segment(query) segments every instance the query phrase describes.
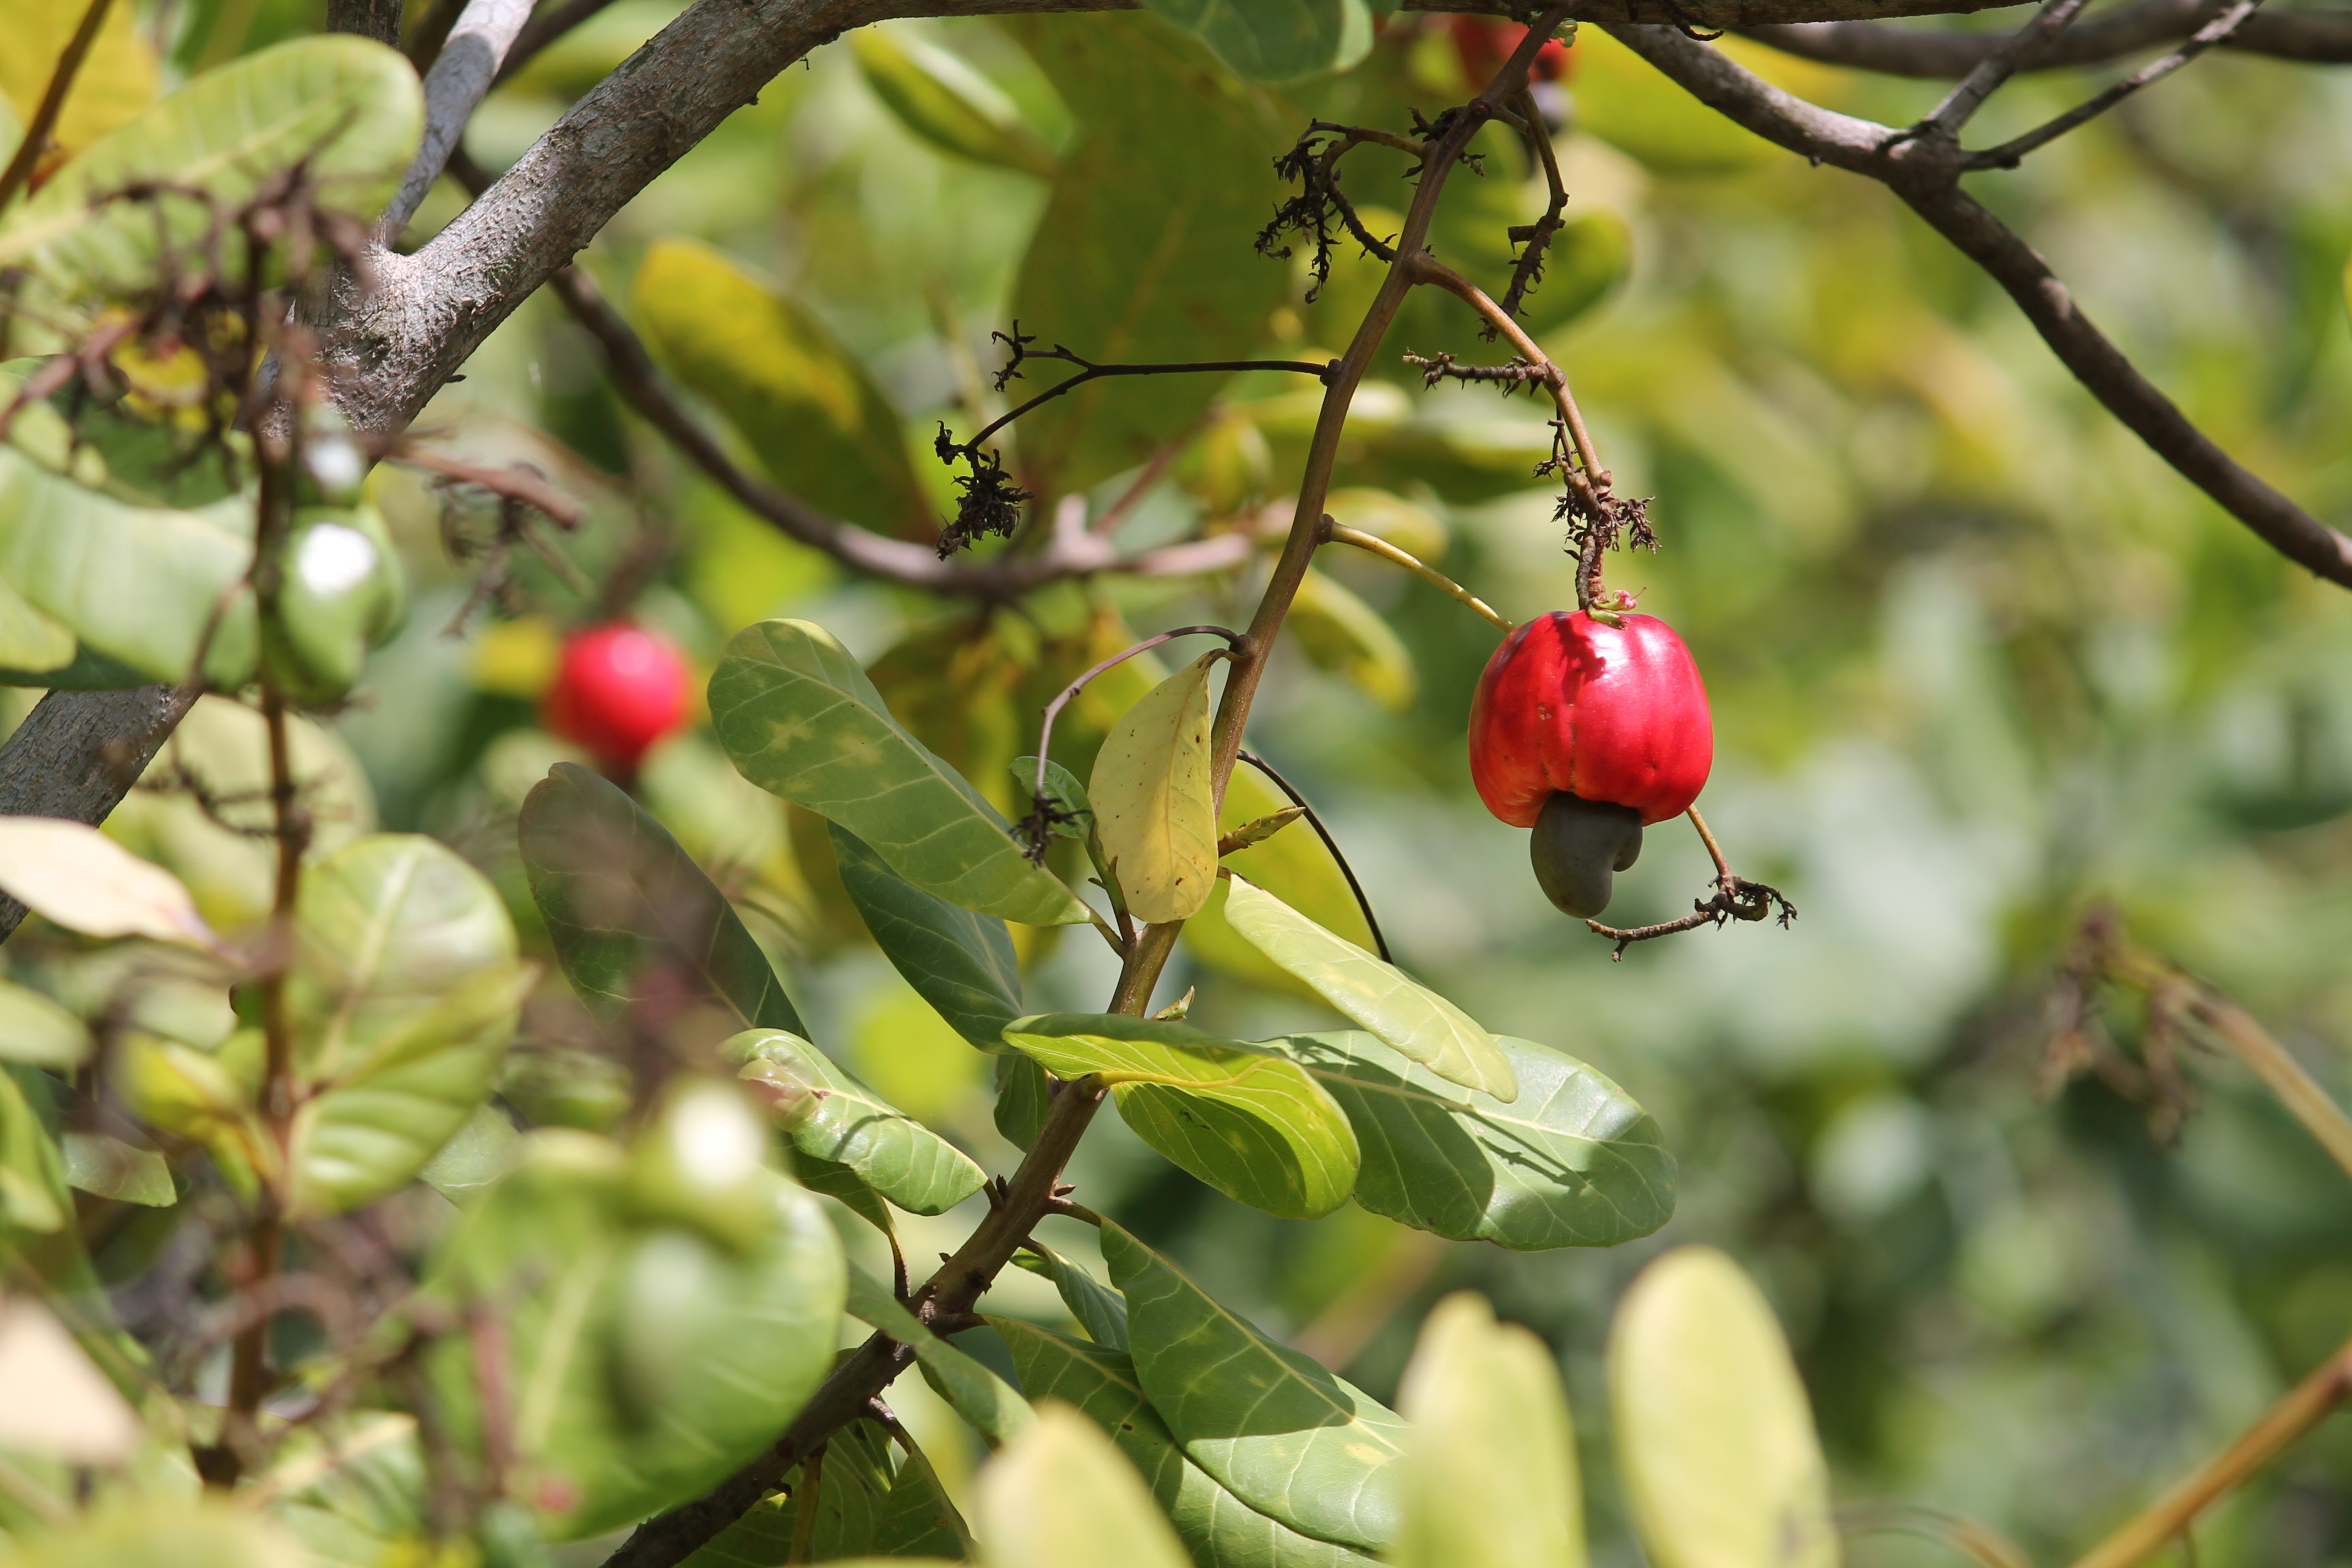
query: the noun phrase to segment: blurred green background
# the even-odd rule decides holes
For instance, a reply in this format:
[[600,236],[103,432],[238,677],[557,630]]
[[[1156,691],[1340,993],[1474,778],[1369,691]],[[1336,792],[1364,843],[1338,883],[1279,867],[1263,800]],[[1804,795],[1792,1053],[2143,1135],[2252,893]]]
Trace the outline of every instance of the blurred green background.
[[[1312,1225],[1273,1220],[1211,1193],[1103,1118],[1076,1167],[1081,1195],[1178,1257],[1213,1291],[1389,1395],[1427,1302],[1469,1285],[1557,1346],[1580,1408],[1600,1560],[1634,1562],[1599,1433],[1607,1315],[1629,1275],[1668,1244],[1718,1243],[1760,1277],[1798,1349],[1847,1505],[1893,1499],[1984,1520],[2046,1562],[2082,1549],[2234,1433],[2352,1330],[2352,1194],[2296,1125],[2231,1061],[2194,1056],[2195,1107],[2173,1143],[2095,1080],[2039,1096],[2051,971],[2090,900],[2113,899],[2142,938],[2238,995],[2339,1096],[2352,1093],[2352,601],[2274,558],[2094,405],[1996,289],[1875,186],[1783,153],[1721,122],[1591,28],[1550,93],[1572,222],[1529,318],[1570,374],[1622,494],[1650,496],[1663,549],[1609,567],[1693,647],[1712,692],[1719,753],[1703,806],[1739,869],[1784,889],[1803,917],[1634,948],[1623,959],[1543,901],[1524,844],[1471,794],[1461,733],[1491,628],[1370,557],[1335,561],[1256,706],[1249,740],[1328,816],[1402,960],[1491,1026],[1567,1048],[1617,1079],[1658,1119],[1682,1165],[1680,1212],[1655,1237],[1609,1252],[1517,1255],[1413,1233],[1351,1209]],[[1142,327],[1192,353],[1315,358],[1342,349],[1377,273],[1345,247],[1322,301],[1303,303],[1301,262],[1260,259],[1247,242],[1284,194],[1270,165],[1311,114],[1402,128],[1467,90],[1442,23],[1398,22],[1353,72],[1276,93],[1242,89],[1166,34],[1162,76],[1128,81],[1089,63],[1089,39],[1143,22],[1092,16],[888,26],[901,49],[941,51],[994,88],[1004,137],[983,163],[922,136],[845,40],[788,72],[630,206],[583,258],[747,462],[875,528],[919,536],[952,497],[928,442],[942,419],[964,437],[1005,403],[985,388],[1011,324],[1109,358],[1156,204],[1207,189],[1180,266],[1219,313]],[[780,614],[820,621],[869,662],[900,715],[1007,807],[1045,697],[1127,634],[1248,616],[1261,578],[1073,584],[992,610],[862,582],[740,510],[622,407],[594,343],[544,294],[498,332],[420,422],[468,456],[533,462],[591,503],[589,524],[561,546],[602,592],[581,596],[538,563],[453,637],[477,563],[449,559],[443,531],[485,538],[495,517],[390,468],[373,481],[418,584],[415,614],[332,731],[362,766],[350,814],[443,835],[492,871],[529,921],[511,826],[521,795],[564,751],[534,720],[562,630],[626,609],[708,662],[741,625]],[[1976,191],[2047,254],[2084,306],[2209,433],[2321,517],[2352,503],[2352,352],[2340,279],[2352,232],[2352,83],[2328,70],[2217,54]],[[689,731],[650,759],[638,793],[727,885],[790,972],[821,1044],[1002,1171],[988,1069],[863,942],[814,836]],[[1494,356],[1449,302],[1416,300],[1383,350],[1342,454],[1343,520],[1381,528],[1518,619],[1574,602],[1551,494],[1528,474],[1549,443],[1538,407],[1475,389],[1422,390],[1404,349]],[[1083,505],[1134,547],[1286,513],[1317,389],[1268,377],[1113,389],[1006,447],[1045,506]],[[2352,1427],[2336,1422],[2200,1528],[2198,1563],[2352,1564]],[[620,0],[488,101],[467,148],[495,172],[678,7]],[[508,1097],[535,1118],[594,1121],[623,1103],[625,1075],[587,1055],[559,982],[533,1009]],[[1502,228],[1542,209],[1525,151],[1492,132],[1483,178],[1455,177],[1435,247],[1499,294],[1510,263]],[[1206,942],[1181,955],[1160,1000],[1198,986],[1193,1019],[1235,1038],[1331,1021]],[[267,886],[172,802],[140,800],[116,828],[184,873],[226,924]],[[1940,89],[1825,70],[1730,39],[1736,57],[1818,102],[1894,123],[1918,116]],[[317,24],[285,0],[195,0],[173,23],[182,69]],[[1658,826],[1610,915],[1626,925],[1680,913],[1709,872],[1692,835]],[[1112,962],[1083,930],[1026,950],[1033,1006],[1095,1009]],[[1983,116],[1979,141],[2014,134],[2097,85],[2065,73],[2026,79]],[[813,457],[786,436],[830,374],[863,448]],[[1402,210],[1402,160],[1370,148],[1349,161],[1347,189],[1370,209]],[[1850,1548],[1864,1565],[1955,1561],[1947,1546],[1870,1535]],[[1066,726],[1055,753],[1080,769],[1125,687]],[[1055,1318],[1049,1289],[1011,1276],[992,1308]],[[969,1228],[961,1215],[905,1226],[918,1258]],[[463,203],[445,181],[405,240],[420,244]],[[1138,492],[1140,460],[1180,435],[1188,444]],[[730,272],[773,316],[718,305]],[[1089,1232],[1057,1221],[1050,1240],[1089,1256]]]

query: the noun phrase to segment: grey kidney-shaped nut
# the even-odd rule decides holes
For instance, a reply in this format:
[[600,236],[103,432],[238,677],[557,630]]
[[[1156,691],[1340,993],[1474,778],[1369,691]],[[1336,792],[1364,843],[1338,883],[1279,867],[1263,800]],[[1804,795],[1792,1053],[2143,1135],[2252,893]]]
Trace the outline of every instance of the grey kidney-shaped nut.
[[1640,814],[1629,806],[1586,800],[1565,791],[1554,793],[1544,805],[1533,827],[1530,843],[1531,860],[1537,879],[1550,900],[1566,913],[1584,920],[1600,916],[1611,900],[1614,873],[1633,867],[1640,853],[1643,833]]

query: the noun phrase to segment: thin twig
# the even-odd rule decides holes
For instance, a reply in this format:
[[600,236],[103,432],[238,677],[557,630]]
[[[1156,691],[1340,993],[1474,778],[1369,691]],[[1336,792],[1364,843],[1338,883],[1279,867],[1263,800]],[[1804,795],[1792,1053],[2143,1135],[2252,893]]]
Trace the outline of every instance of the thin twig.
[[426,117],[422,142],[398,190],[376,227],[387,245],[409,221],[444,170],[473,113],[489,89],[509,50],[530,14],[530,0],[467,0],[423,81]]
[[2088,0],[2047,0],[2039,13],[1985,57],[1916,126],[1919,133],[1954,139],[1986,100],[2068,26]]
[[1332,834],[1305,797],[1286,778],[1265,761],[1244,749],[1236,753],[1239,761],[1245,762],[1271,781],[1303,814],[1339,868],[1364,919],[1378,954],[1383,962],[1394,962],[1368,897]]
[[1636,928],[1612,928],[1597,920],[1587,920],[1588,929],[1615,942],[1611,961],[1620,963],[1628,946],[1704,927],[1718,927],[1730,921],[1759,921],[1778,910],[1780,924],[1786,930],[1799,915],[1795,906],[1774,887],[1737,876],[1695,805],[1685,812],[1704,843],[1717,868],[1716,889],[1709,897],[1695,901],[1693,912],[1675,920]]
[[48,146],[67,96],[101,27],[112,0],[92,0],[59,58],[17,150],[0,176],[0,210],[5,210],[11,199],[29,184],[33,173]]
[[1474,611],[1507,636],[1515,628],[1514,624],[1463,586],[1389,542],[1365,531],[1331,521],[1327,517],[1326,538],[1334,542],[1346,544],[1378,556],[1409,571]]
[[2078,107],[2019,137],[1993,148],[1969,153],[1963,165],[1970,170],[2015,169],[2024,156],[2111,109],[2129,96],[2173,73],[2206,50],[2226,40],[2253,16],[2262,0],[2238,0],[2191,37],[2180,48],[2123,79]]
[[[1918,28],[1870,21],[1853,20],[1745,27],[1742,35],[1799,58],[1921,80],[1963,78],[2001,41],[2001,36],[1979,31]],[[2018,70],[2042,72],[2095,65],[2177,40],[2197,30],[2224,7],[2220,0],[2142,0],[2105,15],[2078,21]],[[2352,64],[2352,13],[2331,9],[2259,14],[2222,43],[2232,51],[2316,64]]]

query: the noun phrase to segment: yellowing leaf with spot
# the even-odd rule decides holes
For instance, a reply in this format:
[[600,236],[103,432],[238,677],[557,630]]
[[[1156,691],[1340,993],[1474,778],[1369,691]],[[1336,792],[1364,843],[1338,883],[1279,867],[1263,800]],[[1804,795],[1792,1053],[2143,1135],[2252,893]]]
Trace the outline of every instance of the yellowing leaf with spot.
[[1210,781],[1208,678],[1217,654],[1209,654],[1164,681],[1134,705],[1103,742],[1088,785],[1105,852],[1135,918],[1154,924],[1186,920],[1206,904],[1214,879],[1218,833]]
[[169,872],[134,856],[93,827],[77,822],[44,817],[0,817],[0,890],[57,924],[87,935],[107,938],[138,935],[207,948],[217,942],[182,882]]
[[1803,1388],[1772,1310],[1754,1284],[1727,1256],[1710,1247],[1688,1247],[1667,1254],[1643,1271],[1620,1305],[1609,1353],[1609,1384],[1621,1476],[1649,1560],[1659,1568],[1833,1568],[1839,1559],[1836,1532],[1829,1516],[1827,1473]]

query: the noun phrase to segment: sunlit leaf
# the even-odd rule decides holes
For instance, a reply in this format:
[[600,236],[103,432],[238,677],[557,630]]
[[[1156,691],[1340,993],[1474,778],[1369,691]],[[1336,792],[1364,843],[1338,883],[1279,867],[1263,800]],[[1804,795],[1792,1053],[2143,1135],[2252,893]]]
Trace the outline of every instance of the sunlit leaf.
[[1444,1080],[1366,1033],[1290,1036],[1270,1043],[1297,1059],[1349,1114],[1363,1154],[1353,1197],[1365,1209],[1449,1238],[1485,1240],[1518,1249],[1616,1245],[1657,1230],[1674,1212],[1676,1172],[1655,1122],[1610,1079],[1576,1059],[1527,1041],[1496,1037],[1519,1083],[1519,1098],[1508,1104]]
[[1266,891],[1238,877],[1232,878],[1223,914],[1234,930],[1280,967],[1307,984],[1331,1005],[1404,1055],[1448,1080],[1510,1103],[1520,1090],[1509,1058],[1491,1036],[1450,1002],[1358,946],[1334,935]]
[[1310,567],[1300,584],[1286,626],[1315,664],[1349,680],[1391,713],[1410,709],[1417,689],[1417,677],[1410,653],[1381,616],[1353,594],[1326,574]]
[[842,825],[908,881],[961,908],[1025,923],[1049,925],[1085,921],[1086,909],[1057,879],[1025,858],[1003,817],[958,773],[913,738],[891,715],[853,657],[824,629],[803,622],[774,619],[751,627],[734,637],[709,686],[712,720],[720,740],[740,770],[760,786]]
[[1251,81],[1283,82],[1351,67],[1370,50],[1373,38],[1371,16],[1364,0],[1145,0],[1150,8],[1198,36],[1240,77]]
[[940,1215],[979,1190],[986,1176],[979,1166],[943,1138],[887,1103],[805,1039],[785,1031],[757,1030],[736,1036],[722,1047],[728,1059],[744,1062],[740,1076],[755,1082],[772,1101],[772,1111],[801,1153],[846,1168],[861,1181],[903,1209],[920,1215]]
[[806,1028],[767,960],[726,898],[665,828],[623,791],[587,767],[559,763],[525,800],[517,824],[525,871],[565,975],[593,1014],[611,1021],[650,996],[672,1013],[698,1002],[730,1021],[729,1032],[753,1026],[804,1033]]
[[1299,1534],[1244,1504],[1185,1456],[1142,1392],[1131,1358],[1118,1349],[1072,1339],[1017,1320],[991,1318],[1008,1346],[1024,1389],[1034,1400],[1064,1400],[1095,1420],[1134,1465],[1200,1568],[1350,1568],[1374,1561],[1348,1548]]
[[846,1311],[898,1342],[912,1346],[927,1383],[994,1448],[1013,1440],[1033,1425],[1036,1415],[1026,1400],[991,1371],[920,1322],[877,1281],[852,1265]]
[[1021,1013],[1022,982],[1010,935],[1003,921],[962,909],[909,884],[847,830],[829,824],[839,876],[875,941],[912,988],[968,1041],[984,1050],[1002,1051],[1002,1027]]
[[647,247],[631,291],[634,314],[656,353],[674,374],[722,410],[779,484],[825,512],[886,532],[929,539],[936,532],[936,518],[915,477],[897,413],[855,356],[807,307],[708,245],[670,237]]
[[1210,653],[1168,679],[1135,704],[1105,738],[1087,787],[1105,856],[1137,921],[1156,924],[1186,920],[1205,903],[1214,877],[1218,837],[1209,768],[1209,675],[1221,655]]
[[899,29],[865,26],[851,35],[852,51],[866,84],[908,130],[933,146],[957,156],[1051,179],[1060,161],[1005,94],[960,58]]
[[1214,1300],[1175,1267],[1113,1223],[1103,1228],[1104,1252],[1114,1282],[1127,1297],[1137,1380],[1188,1457],[1247,1505],[1305,1535],[1368,1552],[1381,1551],[1396,1538],[1401,1503],[1398,1466],[1407,1431],[1401,1418],[1306,1355],[1283,1345]]
[[[1373,935],[1335,857],[1311,827],[1303,823],[1223,858],[1222,864],[1342,939],[1368,950],[1376,945]],[[1180,942],[1190,951],[1217,969],[1262,985],[1316,998],[1320,993],[1277,965],[1233,930],[1223,913],[1231,885],[1221,878],[1205,907],[1184,925]],[[1291,803],[1260,772],[1244,763],[1230,774],[1219,816],[1220,835],[1233,832],[1244,823],[1278,811]]]
[[[611,1142],[556,1129],[530,1134],[526,1159],[472,1209],[446,1242],[426,1279],[426,1300],[493,1314],[509,1360],[508,1427],[520,1469],[513,1482],[556,1538],[577,1538],[627,1523],[703,1490],[774,1439],[830,1368],[846,1279],[839,1244],[817,1204],[772,1171],[754,1177],[767,1205],[762,1232],[748,1249],[731,1250],[695,1229],[642,1215],[629,1163]],[[478,1454],[484,1440],[473,1342],[461,1333],[436,1341],[428,1357],[442,1408],[465,1451]]]
[[977,1483],[978,1531],[989,1568],[1098,1568],[1113,1563],[1123,1568],[1192,1568],[1133,1467],[1090,1420],[1065,1406],[1048,1405],[1024,1437],[1002,1449],[982,1471]]
[[1727,1255],[1711,1248],[1685,1246],[1650,1264],[1621,1300],[1609,1352],[1609,1387],[1620,1474],[1649,1561],[1663,1568],[1833,1568],[1839,1557],[1837,1533],[1829,1513],[1827,1473],[1807,1399],[1779,1324],[1757,1287]]
[[1007,1041],[1062,1079],[1098,1075],[1110,1085],[1122,1116],[1144,1141],[1200,1179],[1245,1203],[1287,1217],[1314,1217],[1339,1206],[1354,1184],[1358,1163],[1357,1138],[1340,1109],[1297,1064],[1275,1051],[1217,1038],[1182,1023],[1105,1015],[1066,1014],[1025,1017],[1006,1027]]
[[1400,1409],[1412,1426],[1403,1471],[1404,1520],[1388,1560],[1398,1568],[1585,1568],[1580,1477],[1566,1397],[1552,1351],[1523,1327],[1497,1324],[1485,1300],[1465,1292],[1447,1298],[1428,1317],[1399,1391]]
[[0,889],[52,922],[82,934],[104,938],[143,936],[158,941],[208,947],[218,941],[196,911],[187,890],[171,873],[134,856],[94,827],[77,822],[34,816],[0,816]]
[[28,1540],[6,1560],[10,1568],[149,1568],[166,1562],[175,1568],[316,1568],[309,1553],[279,1526],[251,1510],[223,1500],[200,1501],[167,1493],[148,1493],[117,1498],[58,1531]]
[[1015,1264],[1051,1281],[1074,1317],[1094,1342],[1122,1352],[1128,1348],[1129,1338],[1126,1303],[1119,1294],[1095,1279],[1091,1274],[1032,1238],[1013,1259]]

